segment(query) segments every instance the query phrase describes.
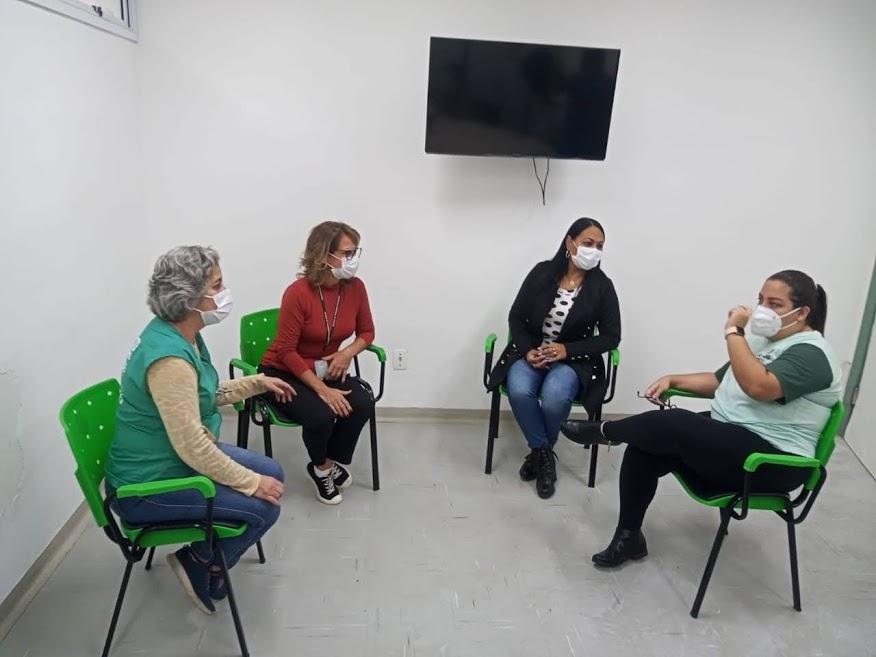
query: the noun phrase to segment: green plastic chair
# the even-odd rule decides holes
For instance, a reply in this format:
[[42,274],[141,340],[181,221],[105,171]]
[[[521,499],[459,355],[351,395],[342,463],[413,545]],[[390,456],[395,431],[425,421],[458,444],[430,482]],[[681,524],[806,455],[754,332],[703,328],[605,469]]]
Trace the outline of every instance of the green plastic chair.
[[[501,396],[507,396],[507,390],[503,384],[491,393],[491,406],[489,422],[486,453],[485,474],[490,475],[492,471],[494,441],[498,436]],[[602,402],[603,405],[609,403],[614,397],[618,369],[620,361],[620,351],[616,348],[609,352],[606,368],[607,395]],[[483,377],[484,387],[488,388],[489,376],[492,370],[495,347],[497,336],[494,332],[487,336],[485,344],[485,355]],[[594,444],[591,449],[590,465],[588,481],[588,487],[594,487],[598,453],[598,446]],[[596,414],[588,419],[595,421],[601,420],[601,405]],[[582,407],[579,402],[573,400],[572,407]]]
[[[835,447],[835,439],[843,419],[844,409],[842,402],[838,402],[832,407],[830,415],[817,444],[814,458],[763,453],[754,453],[748,456],[743,466],[745,472],[742,491],[723,491],[711,489],[703,482],[698,482],[680,472],[673,473],[679,483],[692,499],[702,505],[718,508],[720,515],[720,524],[690,613],[692,617],[697,618],[721,547],[731,519],[744,520],[750,510],[773,511],[786,522],[788,536],[794,610],[801,611],[795,527],[805,520],[826,480],[827,474],[826,467]],[[763,465],[777,465],[812,469],[812,474],[793,500],[790,493],[780,494],[750,493],[750,475]],[[682,397],[704,399],[708,397],[677,389],[669,389],[662,397],[667,401],[674,397]],[[795,510],[802,506],[802,510],[795,517]]]
[[[229,366],[229,376],[233,379],[237,369],[245,375],[255,375],[264,354],[275,338],[280,308],[274,308],[243,315],[240,322],[240,358],[232,359]],[[239,447],[247,448],[250,421],[263,428],[264,453],[268,456],[272,456],[271,426],[283,428],[297,428],[302,425],[290,421],[283,417],[266,401],[260,397],[255,397],[234,405],[238,415],[237,443]],[[367,351],[375,354],[380,364],[379,389],[376,397],[368,383],[361,379],[358,355],[354,360],[355,375],[365,387],[376,403],[383,397],[386,359],[385,349],[373,344],[366,347]],[[371,444],[372,482],[374,491],[380,490],[379,477],[376,414],[372,413],[369,423]]]
[[[219,539],[240,536],[248,528],[245,523],[218,523],[213,520],[214,483],[204,475],[120,486],[114,494],[104,498],[99,487],[105,476],[105,467],[110,445],[115,429],[120,387],[117,380],[109,379],[79,392],[68,400],[61,409],[60,420],[77,465],[75,474],[96,523],[119,548],[126,563],[125,570],[102,653],[103,657],[108,655],[133,567],[149,550],[148,569],[156,547],[206,541],[211,544],[227,584],[229,602],[242,656],[248,657],[248,651],[224,554]],[[204,521],[161,523],[146,525],[131,525],[122,520],[116,521],[109,505],[117,498],[142,497],[181,490],[195,490],[203,495],[207,503]]]

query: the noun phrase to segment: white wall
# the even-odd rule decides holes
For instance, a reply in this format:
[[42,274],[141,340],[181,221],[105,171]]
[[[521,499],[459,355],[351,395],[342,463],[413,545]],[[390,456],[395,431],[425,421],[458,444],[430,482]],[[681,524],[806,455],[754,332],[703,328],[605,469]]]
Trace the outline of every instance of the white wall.
[[[0,3],[0,264],[3,315],[0,330],[0,600],[81,500],[56,415],[67,395],[99,378],[116,375],[147,314],[142,300],[154,256],[174,244],[200,242],[218,246],[241,312],[277,304],[311,225],[325,218],[344,218],[364,231],[362,275],[370,287],[381,344],[409,349],[410,370],[389,375],[386,406],[485,407],[480,378],[484,334],[504,328],[508,305],[529,266],[553,252],[570,220],[585,214],[602,220],[609,231],[605,268],[617,284],[625,320],[621,383],[612,413],[641,409],[633,393],[659,372],[710,368],[723,360],[721,326],[728,306],[752,301],[764,275],[783,267],[802,267],[823,282],[832,298],[828,334],[844,359],[851,355],[876,242],[876,139],[871,120],[876,102],[876,45],[870,38],[876,7],[867,0],[824,3],[816,0],[612,2],[572,0],[548,2],[255,2],[140,1],[141,42],[138,46],[23,3],[6,0]],[[612,47],[623,49],[608,159],[604,163],[554,162],[546,208],[542,208],[529,161],[428,156],[423,153],[428,38],[430,34]],[[207,335],[217,361],[225,361],[237,351],[237,324],[230,320]]]
[[[480,382],[483,336],[490,330],[504,331],[507,309],[524,274],[534,262],[552,255],[570,221],[585,214],[604,221],[608,236],[604,269],[615,279],[624,315],[623,368],[614,413],[642,408],[634,393],[660,372],[712,368],[723,362],[722,320],[731,305],[753,302],[765,276],[783,267],[803,268],[825,285],[831,303],[828,335],[844,358],[850,358],[876,242],[874,79],[876,6],[866,0],[827,3],[813,1],[533,2],[212,2],[208,11],[203,3],[151,0],[141,6],[140,66],[147,217],[164,234],[165,244],[202,241],[219,247],[241,313],[277,304],[292,275],[309,227],[326,218],[344,218],[363,231],[362,274],[372,294],[379,344],[409,349],[409,370],[389,375],[386,406],[481,408],[488,403]],[[604,163],[554,161],[544,209],[529,160],[428,156],[423,149],[429,36],[433,34],[622,48],[622,56],[608,156]],[[223,360],[237,352],[237,325],[231,322],[209,330],[214,353]]]
[[133,43],[15,0],[0,1],[0,286],[0,548],[0,596],[2,600],[83,499],[72,473],[75,467],[57,418],[60,406],[71,393],[102,378],[118,375],[123,359],[147,313],[143,305],[144,271],[152,257],[134,236],[142,232],[134,47]]

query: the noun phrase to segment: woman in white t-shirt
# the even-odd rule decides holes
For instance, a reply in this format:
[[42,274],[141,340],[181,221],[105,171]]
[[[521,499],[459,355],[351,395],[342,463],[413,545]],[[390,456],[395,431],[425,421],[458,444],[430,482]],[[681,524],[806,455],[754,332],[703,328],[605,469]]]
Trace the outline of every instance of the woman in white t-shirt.
[[[841,398],[840,372],[835,355],[823,336],[827,307],[825,291],[803,272],[785,269],[766,280],[760,292],[756,311],[739,305],[729,312],[724,332],[729,361],[715,372],[663,376],[648,387],[645,397],[661,405],[661,396],[671,387],[713,397],[711,412],[702,414],[680,409],[647,412],[617,421],[599,423],[570,421],[563,424],[562,433],[579,444],[627,442],[619,478],[620,508],[618,527],[607,549],[592,556],[596,566],[611,567],[648,554],[641,526],[646,510],[654,496],[659,478],[675,470],[711,488],[738,492],[743,486],[743,463],[752,452],[814,456],[816,443],[835,403]],[[751,475],[751,492],[788,492],[802,485],[812,473],[808,469],[774,466],[764,466]],[[747,324],[752,337],[744,335]]]

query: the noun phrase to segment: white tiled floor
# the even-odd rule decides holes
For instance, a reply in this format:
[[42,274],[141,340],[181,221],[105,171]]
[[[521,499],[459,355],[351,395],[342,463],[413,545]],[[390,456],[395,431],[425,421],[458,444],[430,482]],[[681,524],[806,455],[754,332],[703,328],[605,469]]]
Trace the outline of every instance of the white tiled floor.
[[[338,508],[318,504],[304,472],[305,452],[296,432],[276,432],[275,449],[287,472],[287,496],[280,522],[265,539],[268,562],[261,566],[250,556],[233,573],[252,656],[505,657],[772,655],[876,656],[876,484],[842,442],[835,452],[827,485],[810,518],[798,529],[803,613],[792,610],[785,525],[773,514],[759,513],[731,526],[698,621],[687,615],[717,526],[717,512],[693,504],[670,478],[663,481],[644,528],[651,553],[646,560],[609,573],[592,568],[589,556],[609,541],[617,509],[617,470],[623,450],[601,451],[596,489],[585,488],[588,453],[561,439],[558,491],[554,499],[543,501],[515,474],[525,450],[516,427],[504,424],[492,476],[483,475],[485,422],[387,422],[380,425],[382,491],[371,492],[367,433],[352,468],[356,481]],[[123,567],[121,557],[99,530],[89,528],[2,644],[0,657],[99,655]],[[161,556],[152,572],[135,569],[112,655],[117,656],[238,655],[231,617],[224,602],[215,617],[204,616],[189,603]]]

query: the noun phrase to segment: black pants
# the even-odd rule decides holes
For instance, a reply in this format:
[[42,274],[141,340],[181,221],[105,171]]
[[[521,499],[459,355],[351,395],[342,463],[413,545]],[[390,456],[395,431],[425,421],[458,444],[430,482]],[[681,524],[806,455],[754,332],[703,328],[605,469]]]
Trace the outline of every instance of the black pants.
[[[743,464],[747,457],[754,452],[785,454],[767,441],[751,431],[740,426],[712,419],[708,413],[701,414],[681,409],[651,411],[617,421],[605,422],[604,433],[608,439],[627,443],[619,477],[620,507],[619,528],[635,530],[640,528],[646,511],[655,494],[659,478],[676,470],[709,488],[725,491],[742,491],[744,475]],[[769,465],[760,467],[751,477],[751,491],[765,493],[788,492],[802,485],[811,474],[812,470]]]
[[350,464],[362,428],[374,412],[374,401],[368,386],[355,377],[348,377],[344,383],[337,381],[326,381],[327,386],[351,392],[346,398],[352,408],[352,413],[346,417],[336,416],[329,406],[310,388],[289,372],[266,367],[259,367],[259,371],[269,376],[278,377],[289,383],[296,391],[296,395],[289,403],[280,403],[271,393],[263,396],[284,418],[302,425],[302,436],[311,460],[317,467],[329,459],[345,464]]

